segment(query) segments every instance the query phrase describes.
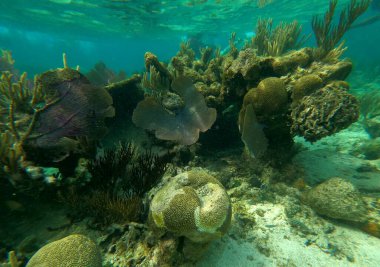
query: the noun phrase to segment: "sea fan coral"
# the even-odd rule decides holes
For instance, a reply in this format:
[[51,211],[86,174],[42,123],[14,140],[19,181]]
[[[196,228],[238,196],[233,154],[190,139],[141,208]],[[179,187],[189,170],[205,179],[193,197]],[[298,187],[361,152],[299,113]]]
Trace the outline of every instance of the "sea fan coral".
[[211,128],[216,119],[216,110],[212,108],[208,108],[202,95],[196,89],[189,78],[183,77],[178,77],[172,83],[172,88],[182,99],[184,103],[184,106],[176,112],[172,112],[166,109],[154,98],[149,96],[139,103],[134,111],[132,119],[135,124],[140,127],[149,130],[153,130],[158,139],[177,141],[179,144],[188,145],[194,144],[199,139],[199,131],[204,132]]
[[[94,140],[101,138],[106,132],[104,120],[105,118],[114,116],[114,109],[112,106],[112,99],[106,90],[92,86],[86,78],[76,70],[65,68],[46,72],[39,76],[36,81],[36,90],[41,91],[44,95],[44,103],[42,103],[42,108],[37,108],[38,115],[33,122],[34,123],[32,131],[24,145],[26,152],[36,151],[49,151],[54,154],[54,160],[60,160],[68,156],[77,144],[76,137],[84,137]],[[59,153],[53,153],[55,151],[59,151]]]

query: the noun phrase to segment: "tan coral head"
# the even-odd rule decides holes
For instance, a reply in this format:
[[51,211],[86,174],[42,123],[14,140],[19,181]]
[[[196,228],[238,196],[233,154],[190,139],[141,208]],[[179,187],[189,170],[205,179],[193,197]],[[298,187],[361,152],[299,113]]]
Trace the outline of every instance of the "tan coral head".
[[208,242],[214,239],[219,238],[228,230],[231,219],[231,205],[229,197],[224,188],[217,179],[203,171],[200,170],[192,171],[180,174],[175,177],[156,194],[151,203],[150,210],[150,217],[153,224],[157,227],[187,238],[194,242]]

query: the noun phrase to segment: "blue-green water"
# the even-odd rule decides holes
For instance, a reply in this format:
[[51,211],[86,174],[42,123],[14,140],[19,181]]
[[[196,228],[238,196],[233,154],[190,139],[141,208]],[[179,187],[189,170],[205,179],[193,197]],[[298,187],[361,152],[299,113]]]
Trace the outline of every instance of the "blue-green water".
[[[312,27],[312,16],[323,16],[333,0],[179,0],[173,1],[125,0],[0,0],[0,167],[0,267],[28,267],[221,266],[353,266],[378,267],[380,259],[380,0],[370,0],[370,6],[343,36],[345,50],[342,56],[335,57],[318,47]],[[297,21],[302,29],[301,36],[308,36],[301,47],[294,46],[276,54],[268,46],[260,53],[260,40],[253,39],[258,20],[270,18],[276,25]],[[339,13],[351,3],[358,4],[360,0],[338,0],[333,24],[339,23]],[[267,45],[277,45],[270,41],[262,41]]]
[[[255,0],[222,1],[148,1],[64,0],[38,1],[4,0],[0,2],[0,48],[12,50],[18,69],[32,73],[37,73],[61,65],[61,53],[66,52],[72,65],[80,65],[83,70],[88,70],[100,59],[113,69],[122,69],[128,72],[140,71],[143,66],[143,55],[147,50],[157,54],[161,60],[168,60],[177,50],[181,41],[192,36],[197,35],[201,43],[225,48],[228,44],[228,39],[231,32],[236,32],[239,38],[243,39],[254,29],[257,18],[273,18],[274,22],[298,20],[302,25],[305,34],[311,33],[311,17],[315,14],[321,14],[328,8],[328,0],[297,1],[293,0],[276,0],[260,9]],[[379,63],[380,53],[378,47],[380,40],[379,21],[371,25],[353,30],[345,35],[349,49],[346,54],[362,67],[370,67]],[[359,20],[376,15],[379,11],[369,10]],[[341,0],[338,4],[338,9],[347,4],[349,0]],[[314,44],[313,37],[308,43]]]

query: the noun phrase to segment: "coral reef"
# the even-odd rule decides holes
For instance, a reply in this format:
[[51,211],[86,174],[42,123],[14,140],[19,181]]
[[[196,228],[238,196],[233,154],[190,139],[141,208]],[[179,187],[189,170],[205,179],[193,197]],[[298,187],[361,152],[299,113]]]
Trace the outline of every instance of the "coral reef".
[[[301,30],[298,24],[281,25],[272,30],[271,21],[258,21],[262,34],[257,35],[255,40],[240,49],[235,44],[236,34],[231,35],[229,51],[223,55],[219,50],[212,51],[209,47],[202,50],[201,58],[197,59],[189,44],[183,43],[177,55],[173,57],[168,65],[162,63],[151,53],[145,54],[146,70],[142,84],[149,96],[138,105],[133,118],[140,116],[139,120],[144,121],[145,129],[156,129],[156,136],[164,139],[175,140],[181,144],[193,144],[199,138],[194,133],[193,138],[185,138],[186,131],[169,130],[165,127],[157,131],[159,123],[163,125],[172,121],[174,125],[182,125],[183,121],[180,111],[186,106],[186,101],[171,88],[170,83],[180,76],[188,77],[194,82],[194,86],[204,97],[207,104],[216,110],[217,116],[213,127],[200,137],[200,142],[205,146],[232,144],[238,145],[231,140],[238,140],[239,134],[238,130],[234,125],[234,120],[238,120],[240,134],[251,155],[276,155],[275,151],[289,151],[293,144],[293,135],[300,135],[311,141],[315,141],[344,129],[357,120],[358,104],[356,98],[348,93],[349,85],[344,81],[352,70],[352,63],[348,60],[339,60],[339,56],[344,52],[343,44],[328,51],[323,58],[319,57],[313,48],[305,48],[285,53],[287,50],[296,48],[306,37],[300,38]],[[150,124],[143,115],[142,109],[150,110],[149,114],[154,114],[156,124]],[[273,44],[279,45],[284,48],[273,54]],[[292,43],[279,44],[279,40],[293,40]],[[249,113],[245,113],[248,106]]]
[[334,177],[313,188],[305,194],[304,200],[309,205],[318,213],[335,219],[339,219],[352,222],[358,222],[362,223],[367,221],[368,208],[364,200],[356,188],[348,181],[338,177]]
[[28,267],[39,267],[37,266],[56,267],[70,266],[77,267],[102,267],[102,262],[101,255],[98,247],[92,240],[85,236],[81,235],[71,235],[62,239],[49,243],[36,252],[27,264]]
[[231,218],[231,204],[228,196],[224,188],[217,179],[201,170],[192,170],[192,171],[180,174],[172,179],[169,183],[159,190],[152,200],[150,207],[150,213],[151,223],[156,227],[176,234],[180,236],[184,236],[194,242],[206,243],[214,239],[219,238],[228,230]]

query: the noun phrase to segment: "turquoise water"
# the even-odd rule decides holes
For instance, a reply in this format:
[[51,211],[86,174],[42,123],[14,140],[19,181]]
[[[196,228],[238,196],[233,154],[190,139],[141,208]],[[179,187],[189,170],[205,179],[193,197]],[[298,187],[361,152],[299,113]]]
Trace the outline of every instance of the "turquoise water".
[[[0,0],[0,227],[0,267],[33,267],[216,266],[355,266],[378,267],[380,259],[380,0],[371,0],[369,7],[343,36],[345,50],[342,56],[335,57],[318,47],[312,27],[312,16],[323,16],[333,0],[177,0],[173,1],[131,0]],[[249,40],[261,35],[255,31],[258,20],[273,18],[273,28],[281,23],[298,22],[306,39],[301,47],[291,47],[275,54],[276,43],[262,42],[272,46],[260,54],[258,44]],[[338,0],[333,23],[339,23],[339,13],[356,0]]]
[[[228,39],[231,32],[236,32],[243,39],[254,30],[256,19],[272,17],[274,22],[298,20],[302,25],[305,35],[310,33],[311,15],[322,14],[328,6],[328,0],[297,1],[289,0],[281,1],[277,0],[259,9],[256,0],[225,1],[94,1],[65,0],[39,1],[5,0],[0,2],[0,42],[2,48],[12,50],[18,69],[34,74],[58,66],[61,62],[61,53],[66,52],[72,65],[79,65],[85,70],[90,69],[97,61],[101,60],[114,70],[122,69],[128,72],[140,71],[143,66],[143,54],[147,51],[155,52],[163,61],[169,59],[177,50],[180,42],[194,35],[199,35],[200,42],[224,48],[228,45]],[[379,22],[350,32],[345,37],[350,48],[347,55],[363,66],[376,64],[380,55],[378,47],[379,39]],[[377,11],[369,10],[361,19],[375,15]],[[349,0],[341,0],[338,4],[338,9],[346,4]],[[312,37],[309,44],[315,44]]]

